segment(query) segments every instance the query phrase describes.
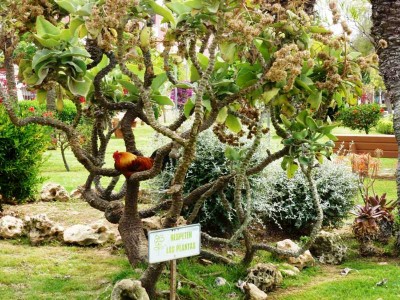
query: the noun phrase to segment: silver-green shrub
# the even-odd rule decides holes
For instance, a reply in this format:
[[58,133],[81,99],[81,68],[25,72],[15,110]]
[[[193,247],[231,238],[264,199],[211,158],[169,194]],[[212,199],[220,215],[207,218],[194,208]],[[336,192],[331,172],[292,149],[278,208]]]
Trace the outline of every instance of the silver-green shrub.
[[[316,212],[313,206],[310,192],[304,176],[302,172],[298,171],[293,178],[288,179],[279,162],[275,162],[268,167],[264,172],[263,177],[257,178],[257,188],[255,189],[254,204],[254,215],[259,219],[267,223],[274,223],[284,229],[293,229],[300,230],[309,228],[312,223],[316,220]],[[324,213],[324,225],[338,226],[347,215],[353,204],[353,199],[357,191],[357,180],[355,176],[348,167],[328,161],[326,161],[319,167],[313,170],[313,174],[321,200]]]

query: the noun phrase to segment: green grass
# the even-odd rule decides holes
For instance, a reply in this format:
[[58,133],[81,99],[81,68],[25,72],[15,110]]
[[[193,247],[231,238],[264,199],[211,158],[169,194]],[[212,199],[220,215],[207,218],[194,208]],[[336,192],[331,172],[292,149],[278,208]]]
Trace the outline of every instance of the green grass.
[[[43,166],[41,175],[46,178],[46,182],[55,182],[60,184],[66,188],[70,192],[84,183],[88,175],[88,173],[84,167],[80,164],[69,149],[66,152],[66,158],[70,168],[70,172],[67,172],[62,161],[60,150],[52,150],[46,151],[45,156],[46,161]],[[143,125],[145,126],[139,126],[134,129],[136,133],[136,141],[138,149],[142,151],[144,155],[150,156],[155,149],[155,134],[151,127]],[[112,154],[116,151],[125,151],[124,140],[113,137],[110,141],[106,154],[106,167],[113,168],[113,163]],[[107,182],[106,178],[103,182]]]
[[[380,265],[376,262],[371,260],[363,260],[357,259],[352,261],[346,262],[340,267],[343,268],[348,267],[354,270],[344,277],[332,276],[330,281],[323,272],[319,277],[325,276],[321,278],[315,278],[313,284],[309,285],[305,285],[302,289],[292,291],[289,295],[278,298],[284,300],[328,300],[332,299],[350,300],[357,299],[370,300],[383,299],[387,300],[400,298],[400,284],[398,280],[400,273],[398,262],[394,261],[390,261],[388,265]],[[388,280],[387,284],[383,286],[377,286],[375,284],[386,278]]]

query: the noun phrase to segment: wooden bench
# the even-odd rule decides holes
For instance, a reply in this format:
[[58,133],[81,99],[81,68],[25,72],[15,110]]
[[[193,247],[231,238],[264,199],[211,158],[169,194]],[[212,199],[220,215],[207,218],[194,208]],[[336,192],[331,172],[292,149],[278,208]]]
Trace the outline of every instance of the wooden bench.
[[[381,157],[390,158],[398,158],[398,147],[397,142],[394,135],[344,135],[340,134],[335,136],[339,139],[335,143],[334,152],[337,152],[339,148],[344,141],[344,149],[348,150],[353,153],[359,154],[364,153],[369,153],[373,156],[375,156],[374,150],[379,149],[383,150]],[[352,141],[354,142],[350,150],[349,145]]]

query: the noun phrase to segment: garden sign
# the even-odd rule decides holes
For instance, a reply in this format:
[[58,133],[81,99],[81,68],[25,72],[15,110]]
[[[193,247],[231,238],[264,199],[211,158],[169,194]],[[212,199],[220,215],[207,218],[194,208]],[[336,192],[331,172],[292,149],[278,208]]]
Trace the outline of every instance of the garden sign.
[[201,244],[201,235],[200,224],[194,224],[191,225],[152,231],[148,232],[149,248],[149,263],[157,263],[166,261],[170,261],[170,270],[171,274],[170,279],[170,298],[171,300],[175,299],[176,291],[176,259],[198,255],[200,254]]

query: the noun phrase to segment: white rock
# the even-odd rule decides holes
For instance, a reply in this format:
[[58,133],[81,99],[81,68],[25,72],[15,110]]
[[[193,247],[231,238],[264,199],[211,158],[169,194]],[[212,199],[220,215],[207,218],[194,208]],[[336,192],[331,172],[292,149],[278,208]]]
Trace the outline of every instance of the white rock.
[[54,201],[59,201],[64,202],[69,201],[70,197],[67,191],[60,184],[54,183],[48,183],[43,186],[41,191],[40,193],[40,197],[41,201],[47,202]]
[[141,286],[141,282],[136,280],[124,279],[115,284],[114,288],[111,295],[111,300],[125,300],[129,299],[136,300],[150,300],[150,299],[145,289]]
[[215,280],[215,285],[218,286],[224,286],[227,282],[225,278],[221,277],[217,277]]
[[83,246],[92,245],[101,245],[107,242],[115,240],[115,236],[113,232],[110,231],[108,227],[102,224],[96,223],[91,225],[84,225],[80,224],[71,226],[64,231],[63,238],[64,242],[70,244],[74,244]]
[[[309,267],[314,266],[315,262],[315,260],[311,254],[309,250],[308,250],[303,253],[304,254],[297,256],[299,257],[283,257],[288,260],[286,261],[290,264],[295,266],[301,270],[305,267]],[[285,250],[292,251],[294,252],[299,251],[300,248],[296,243],[289,239],[285,239],[285,240],[278,242],[277,243],[277,248],[281,250]]]
[[247,299],[252,300],[264,300],[268,297],[266,293],[261,290],[255,285],[251,283],[246,283],[244,287],[245,291],[246,291]]
[[81,199],[82,197],[82,193],[81,189],[77,188],[79,189],[76,189],[72,191],[71,190],[70,197],[76,199]]
[[0,237],[3,238],[13,238],[21,236],[24,234],[24,224],[22,220],[14,217],[12,216],[5,216],[1,218],[0,219]]
[[62,235],[64,228],[60,225],[55,223],[48,218],[46,214],[37,215],[25,217],[24,224],[25,222],[25,227],[28,232],[28,236],[32,245],[37,245],[43,242],[48,241],[54,239],[59,239]]

